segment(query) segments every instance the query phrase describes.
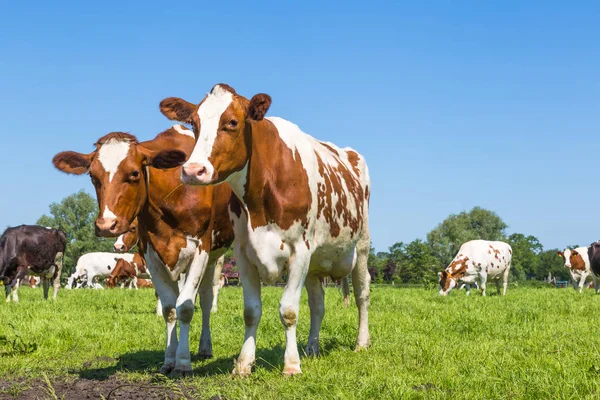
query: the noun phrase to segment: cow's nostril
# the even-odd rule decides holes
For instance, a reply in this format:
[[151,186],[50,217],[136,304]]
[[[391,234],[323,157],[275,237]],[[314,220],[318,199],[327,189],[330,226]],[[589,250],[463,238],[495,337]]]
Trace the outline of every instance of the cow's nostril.
[[206,173],[206,167],[202,167],[198,170],[197,175],[200,176],[201,176]]

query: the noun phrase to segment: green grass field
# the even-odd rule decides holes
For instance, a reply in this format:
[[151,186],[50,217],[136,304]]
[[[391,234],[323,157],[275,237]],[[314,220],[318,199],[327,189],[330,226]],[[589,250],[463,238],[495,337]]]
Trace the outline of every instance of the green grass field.
[[[600,298],[589,289],[579,296],[573,289],[517,288],[511,285],[507,297],[491,296],[483,299],[476,290],[467,298],[462,290],[443,298],[434,290],[373,286],[370,313],[372,347],[367,351],[354,353],[357,313],[354,303],[347,309],[343,308],[341,294],[334,288],[326,289],[326,313],[321,334],[322,356],[302,359],[303,375],[287,378],[281,375],[285,335],[277,311],[282,288],[263,287],[263,315],[258,335],[257,366],[250,378],[232,378],[230,373],[243,339],[242,293],[240,287],[226,287],[221,292],[219,311],[212,319],[214,359],[194,361],[194,378],[168,379],[157,373],[162,363],[165,332],[162,319],[154,315],[155,306],[153,290],[60,290],[58,302],[42,301],[41,289],[21,288],[21,303],[0,305],[2,343],[0,362],[0,398],[82,398],[84,390],[92,398],[207,398],[220,399],[254,398],[265,399],[300,398],[450,398],[454,399],[513,398],[521,399],[600,398]],[[308,336],[309,320],[307,301],[304,292],[297,336],[302,353]],[[197,349],[201,323],[198,308],[193,324],[191,349]]]

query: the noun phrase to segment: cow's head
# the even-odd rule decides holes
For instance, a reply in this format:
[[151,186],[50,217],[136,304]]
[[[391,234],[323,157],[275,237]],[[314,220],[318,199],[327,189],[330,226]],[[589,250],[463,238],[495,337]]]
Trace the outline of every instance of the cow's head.
[[[565,268],[571,269],[575,267],[579,267],[582,262],[583,264],[583,260],[580,254],[574,249],[565,248],[562,252],[558,252],[559,257],[563,258]],[[578,269],[580,268],[575,268]]]
[[447,270],[441,271],[443,272],[438,272],[439,282],[439,295],[445,296],[454,288],[458,286],[457,279],[450,274]]
[[[186,136],[188,141],[192,141],[192,132],[179,127],[180,132],[173,128],[158,136],[152,141],[141,143],[131,134],[120,132],[113,132],[99,139],[96,144],[96,150],[91,153],[86,154],[69,151],[59,153],[53,159],[53,163],[56,168],[67,173],[80,175],[88,172],[95,188],[99,207],[99,215],[95,223],[97,236],[114,237],[126,233],[147,199],[147,165],[162,168],[183,163],[185,158],[164,160],[166,156],[185,157],[185,153],[181,151],[166,155],[158,156],[160,146],[179,147],[176,139],[166,139],[160,136],[168,133],[167,137]],[[159,144],[153,143],[161,138]]]
[[[271,97],[265,94],[257,94],[249,101],[244,97],[237,94],[233,88],[224,84],[216,84],[198,106],[179,98],[166,98],[160,104],[161,112],[169,119],[191,124],[196,138],[196,144],[192,153],[183,166],[181,176],[182,182],[192,185],[205,185],[223,182],[233,173],[243,169],[248,160],[249,142],[251,125],[263,119],[271,103]],[[182,157],[175,154],[167,157],[176,159]],[[165,150],[166,155],[173,150]]]
[[128,231],[118,237],[115,243],[113,248],[115,252],[124,253],[129,251],[137,244],[139,240],[138,230],[138,222],[137,217],[130,225]]

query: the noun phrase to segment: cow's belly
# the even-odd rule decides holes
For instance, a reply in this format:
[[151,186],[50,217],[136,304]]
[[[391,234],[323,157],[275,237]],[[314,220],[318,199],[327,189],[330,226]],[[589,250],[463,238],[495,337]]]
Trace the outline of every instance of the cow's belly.
[[311,258],[309,271],[319,276],[325,277],[329,276],[334,279],[339,279],[344,277],[351,273],[355,262],[356,254],[356,247],[355,243],[348,243],[344,246],[334,245],[323,245],[316,249]]
[[507,267],[505,263],[500,263],[502,264],[494,264],[494,266],[488,266],[487,271],[487,275],[489,279],[499,279],[504,276],[503,275],[506,270],[506,266]]

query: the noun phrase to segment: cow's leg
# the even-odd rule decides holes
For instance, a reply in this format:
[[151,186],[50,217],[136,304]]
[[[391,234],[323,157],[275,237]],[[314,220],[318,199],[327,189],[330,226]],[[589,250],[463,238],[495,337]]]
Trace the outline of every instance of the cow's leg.
[[578,286],[578,292],[581,293],[582,293],[583,288],[585,284],[585,281],[588,275],[588,273],[584,271],[581,275],[581,277]]
[[314,275],[307,275],[305,283],[306,289],[307,289],[311,323],[310,324],[310,331],[306,350],[306,354],[310,356],[319,354],[319,336],[322,320],[325,312],[324,301],[324,293],[323,288],[318,277]]
[[44,276],[41,277],[41,278],[43,290],[43,295],[46,300],[48,299],[49,288],[50,284],[50,280]]
[[596,274],[592,272],[593,283],[594,285],[595,293],[598,294],[598,280]]
[[162,305],[162,315],[165,321],[166,327],[166,347],[164,363],[160,371],[163,374],[168,374],[175,368],[178,343],[176,327],[176,312],[175,308],[178,294],[179,292],[177,283],[172,280],[167,268],[162,262],[153,248],[150,245],[145,255],[147,266],[151,274],[153,283],[157,294]]
[[497,294],[500,295],[501,295],[502,291],[501,293],[501,282],[499,278],[497,278],[496,277],[495,282],[497,289]]
[[[183,375],[188,374],[192,372],[189,345],[189,336],[190,324],[193,317],[195,299],[208,262],[209,255],[205,247],[198,249],[199,253],[193,259],[189,268],[183,288],[177,299],[176,309],[180,332],[179,343],[177,350],[175,371]],[[210,238],[207,242],[206,247],[210,248]]]
[[[212,303],[211,312],[216,313],[217,311],[217,303],[219,291],[221,287],[220,282],[220,277],[222,269],[224,262],[224,255],[219,257],[215,264],[214,271],[212,279]],[[204,315],[204,310],[203,313]]]
[[[213,259],[210,259],[200,285],[199,291],[200,305],[202,312],[202,327],[198,351],[197,355],[203,359],[213,358],[212,349],[212,342],[210,328],[210,319],[211,309],[213,305],[214,278],[217,268]],[[220,267],[218,271],[220,276]],[[216,261],[218,263],[221,258]]]
[[480,276],[480,280],[481,284],[482,296],[486,296],[487,276],[488,275],[482,274]]
[[468,296],[470,295],[470,291],[471,287],[470,283],[466,283],[465,285],[466,295]]
[[262,313],[261,288],[260,276],[256,267],[250,263],[236,244],[235,247],[235,256],[239,272],[240,280],[243,289],[244,305],[245,336],[243,345],[238,359],[234,361],[234,367],[233,374],[237,374],[243,376],[249,375],[255,360],[256,340],[256,334]]
[[63,264],[63,254],[62,252],[58,252],[55,257],[54,265],[56,266],[56,267],[53,284],[54,288],[53,299],[56,300],[57,298],[58,292],[61,286],[60,282]]
[[12,288],[8,279],[7,277],[3,282],[5,291],[6,298],[6,302],[9,303],[10,303],[11,299],[11,292]]
[[508,281],[510,270],[510,266],[508,266],[504,272],[503,277],[503,290],[502,295],[505,296],[506,296],[507,289],[508,285]]
[[136,290],[138,290],[137,277],[134,276],[132,280],[132,283]]
[[370,347],[370,339],[368,323],[368,309],[370,302],[370,282],[371,280],[367,265],[370,248],[370,236],[367,225],[369,221],[365,220],[364,223],[365,225],[363,235],[357,244],[356,251],[356,262],[352,272],[352,281],[354,292],[355,300],[357,304],[359,316],[358,330],[355,351]]
[[347,276],[341,279],[341,286],[343,298],[343,302],[345,308],[349,306],[349,296],[350,292],[349,283],[349,276]]
[[280,318],[285,329],[286,335],[286,348],[284,356],[284,364],[283,373],[287,375],[301,374],[300,359],[297,347],[296,330],[299,313],[299,304],[300,298],[308,270],[310,259],[310,254],[306,246],[297,246],[294,252],[289,259],[288,278],[280,303]]

